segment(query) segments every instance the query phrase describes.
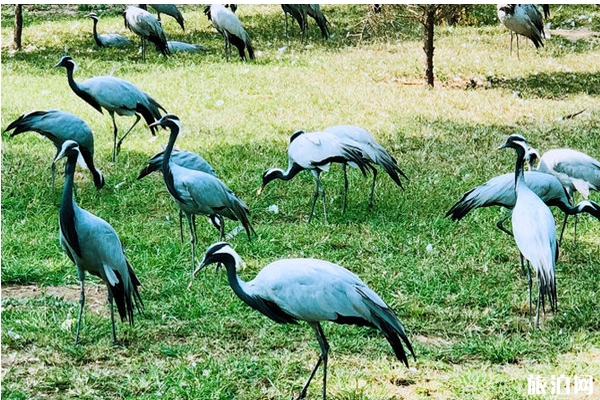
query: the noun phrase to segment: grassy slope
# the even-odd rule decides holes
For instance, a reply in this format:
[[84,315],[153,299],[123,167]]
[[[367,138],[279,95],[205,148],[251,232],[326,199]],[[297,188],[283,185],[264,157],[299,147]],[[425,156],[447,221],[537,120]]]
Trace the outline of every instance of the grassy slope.
[[[96,193],[89,172],[78,173],[79,205],[111,222],[126,246],[126,253],[141,279],[147,311],[132,328],[117,326],[122,345],[111,347],[107,307],[97,312],[86,309],[81,346],[72,346],[78,304],[48,296],[31,299],[2,298],[3,395],[12,399],[48,396],[55,398],[156,398],[288,398],[299,391],[317,357],[317,345],[308,326],[279,326],[247,308],[229,289],[223,274],[203,271],[189,291],[190,245],[179,243],[176,209],[158,176],[134,180],[146,159],[168,140],[162,131],[155,142],[141,123],[126,140],[115,165],[110,162],[112,141],[110,117],[98,113],[70,92],[63,69],[52,68],[66,48],[80,66],[75,80],[110,73],[133,82],[182,119],[185,128],[177,146],[203,154],[220,176],[250,206],[258,238],[250,242],[241,234],[230,241],[249,265],[243,276],[248,280],[269,262],[282,257],[318,257],[337,262],[357,273],[394,308],[405,325],[418,355],[417,370],[408,371],[394,358],[386,341],[374,330],[330,324],[323,326],[332,346],[328,390],[331,399],[385,399],[397,397],[472,398],[526,398],[528,374],[593,375],[600,380],[600,320],[597,277],[600,273],[600,223],[587,217],[579,218],[577,247],[569,224],[557,271],[560,313],[543,318],[541,331],[532,330],[527,317],[527,284],[518,272],[518,252],[513,241],[494,227],[503,212],[496,208],[479,210],[454,224],[442,215],[467,190],[513,168],[514,153],[493,151],[509,133],[522,132],[536,148],[573,147],[600,158],[599,114],[600,60],[597,39],[573,42],[555,35],[540,52],[522,41],[520,61],[507,55],[508,35],[501,26],[439,28],[435,58],[438,87],[431,91],[419,85],[423,58],[419,37],[401,21],[402,30],[388,41],[344,39],[347,30],[357,31],[364,11],[361,6],[325,6],[325,12],[334,23],[335,38],[323,44],[311,23],[311,47],[301,45],[296,34],[289,40],[283,38],[283,19],[278,6],[242,6],[238,12],[261,53],[255,63],[224,62],[222,40],[208,24],[199,6],[186,9],[186,34],[169,18],[164,23],[170,38],[209,46],[209,54],[175,56],[167,60],[151,52],[145,65],[134,49],[103,51],[93,47],[90,21],[70,15],[45,22],[31,18],[23,34],[28,49],[18,54],[2,50],[2,128],[26,110],[59,108],[86,119],[96,134],[96,162],[107,178],[107,187]],[[54,192],[49,186],[49,166],[55,148],[30,132],[14,139],[2,134],[2,284],[68,285],[77,283],[75,270],[56,240],[61,177]],[[343,122],[366,127],[397,159],[410,180],[403,192],[381,173],[372,212],[366,207],[370,181],[351,171],[348,211],[341,215],[343,184],[338,166],[323,177],[328,196],[328,225],[319,212],[310,227],[305,224],[314,184],[310,174],[301,174],[290,183],[274,182],[257,198],[261,174],[267,167],[287,165],[285,149],[290,133],[297,129],[314,130]],[[593,29],[600,16],[595,7],[563,7],[554,16],[555,25],[582,14],[593,15]],[[198,257],[218,236],[204,218],[198,218]],[[101,18],[100,30],[127,34],[118,15]],[[11,28],[3,7],[2,43],[11,41]],[[456,88],[472,78],[487,83],[475,90]],[[308,394],[316,398],[320,392],[319,373]],[[588,112],[568,121],[559,118],[585,108]],[[118,125],[126,130],[132,118],[118,118]],[[280,206],[277,216],[266,211],[271,203]]]

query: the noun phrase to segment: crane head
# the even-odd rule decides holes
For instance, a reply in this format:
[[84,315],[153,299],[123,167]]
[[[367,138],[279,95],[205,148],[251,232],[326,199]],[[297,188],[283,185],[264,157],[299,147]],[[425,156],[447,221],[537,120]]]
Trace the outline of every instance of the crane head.
[[226,242],[217,242],[207,248],[204,258],[198,267],[194,270],[193,274],[194,278],[200,270],[213,263],[221,263],[225,265],[227,269],[234,267],[236,271],[241,269],[246,266],[244,262],[236,251]]
[[505,143],[497,148],[498,150],[501,149],[508,147],[515,148],[515,149],[519,147],[524,148],[525,153],[527,153],[530,147],[528,145],[525,138],[520,134],[511,134],[507,139]]
[[177,127],[180,131],[181,129],[181,123],[180,118],[173,114],[165,114],[162,118],[150,124],[149,127],[152,128],[158,126],[160,126],[166,129],[167,127],[172,129]]
[[80,151],[79,146],[77,142],[72,140],[66,140],[62,145],[61,149],[57,156],[55,158],[53,162],[54,163],[65,157],[69,157],[73,156],[78,157]]
[[90,18],[96,21],[96,23],[99,19],[97,14],[93,12],[92,12],[88,14],[84,17]]

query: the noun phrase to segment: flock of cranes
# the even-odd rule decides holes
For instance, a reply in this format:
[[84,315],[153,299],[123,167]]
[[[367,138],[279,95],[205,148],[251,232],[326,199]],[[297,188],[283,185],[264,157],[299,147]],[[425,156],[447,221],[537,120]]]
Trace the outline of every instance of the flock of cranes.
[[[153,135],[159,127],[171,130],[165,150],[151,157],[139,174],[138,180],[155,171],[161,171],[167,191],[180,210],[180,229],[183,240],[182,216],[186,217],[190,232],[192,269],[194,276],[207,265],[217,263],[225,267],[229,284],[237,296],[249,306],[278,323],[307,322],[313,329],[322,352],[298,398],[304,398],[318,367],[323,364],[323,398],[326,397],[327,363],[329,346],[321,325],[322,321],[373,327],[381,331],[390,344],[397,358],[408,367],[408,352],[416,360],[415,353],[402,324],[384,301],[357,276],[341,266],[319,259],[282,259],[265,266],[252,281],[245,282],[235,273],[244,261],[225,240],[225,218],[240,222],[250,241],[254,232],[247,204],[216,176],[215,169],[201,156],[185,150],[175,150],[175,143],[182,126],[181,118],[170,113],[148,94],[124,80],[110,76],[94,77],[77,83],[73,76],[76,65],[71,57],[64,55],[55,66],[66,68],[68,84],[75,94],[101,113],[106,109],[113,122],[113,163],[124,139],[143,117]],[[555,266],[567,216],[585,212],[600,220],[600,205],[588,199],[590,190],[600,191],[600,162],[586,154],[570,149],[551,149],[540,157],[522,135],[512,134],[500,148],[513,148],[516,153],[515,172],[498,176],[466,193],[445,215],[458,221],[478,207],[503,206],[511,211],[496,226],[513,237],[523,257],[533,269],[538,279],[536,327],[547,302],[553,312],[558,307]],[[106,283],[111,314],[113,341],[117,341],[113,307],[115,302],[121,320],[134,324],[134,310],[142,312],[144,305],[138,290],[140,282],[123,251],[123,246],[115,230],[106,221],[79,207],[73,197],[76,164],[79,160],[89,169],[98,190],[104,187],[104,176],[94,165],[94,139],[91,128],[77,116],[58,110],[25,113],[7,126],[6,131],[13,131],[11,137],[27,131],[35,131],[51,140],[57,151],[52,163],[52,186],[54,186],[55,163],[66,157],[65,177],[59,215],[60,243],[68,257],[76,266],[81,284],[80,303],[75,341],[79,341],[81,321],[85,300],[84,280],[86,272],[99,277]],[[313,132],[296,131],[289,137],[287,170],[268,168],[263,175],[259,195],[268,183],[277,179],[288,181],[305,169],[315,176],[315,187],[309,219],[310,223],[320,193],[326,221],[325,191],[319,176],[334,163],[342,164],[344,177],[343,213],[346,209],[348,186],[347,165],[373,175],[368,206],[372,207],[378,168],[383,169],[396,185],[404,189],[401,178],[408,180],[395,158],[365,129],[351,125],[337,125]],[[255,56],[247,32],[224,27],[242,26],[230,7],[213,5],[205,10],[214,26],[225,37],[227,51],[233,43],[242,58]],[[131,6],[124,12],[126,25],[143,39],[151,42],[165,55],[169,54],[166,39],[155,31],[145,10]],[[196,265],[196,215],[206,215],[219,231],[219,242],[209,246],[200,264]],[[306,28],[306,15],[323,15],[312,5],[301,5],[300,11],[291,7],[283,9],[297,20],[303,33]],[[98,35],[96,28],[98,16],[92,13],[87,16],[94,21],[94,36],[98,46],[118,46],[124,38],[113,35]],[[119,139],[115,115],[137,117],[132,126]],[[554,218],[548,206],[558,206],[566,215],[558,241]],[[184,18],[166,5],[152,5],[158,12],[174,16],[184,30]],[[532,311],[532,274],[529,268],[530,318]],[[507,217],[512,217],[512,232],[502,226]],[[575,192],[580,193],[586,199],[573,206]],[[510,13],[510,9],[503,7],[501,12]],[[532,170],[525,172],[527,163]]]

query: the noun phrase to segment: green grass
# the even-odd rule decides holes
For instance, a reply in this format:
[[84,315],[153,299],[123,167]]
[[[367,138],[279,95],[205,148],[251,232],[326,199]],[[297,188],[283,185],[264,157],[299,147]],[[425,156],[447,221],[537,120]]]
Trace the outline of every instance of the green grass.
[[[202,44],[211,50],[205,54],[175,55],[167,60],[150,50],[144,64],[136,49],[102,50],[94,47],[87,5],[70,15],[25,12],[24,52],[2,49],[2,128],[26,111],[55,108],[74,113],[88,122],[95,134],[96,160],[108,183],[97,192],[88,171],[77,172],[78,205],[107,220],[119,233],[129,259],[143,284],[141,292],[147,310],[132,327],[117,325],[119,346],[112,346],[108,311],[100,282],[89,277],[86,287],[100,302],[85,309],[80,346],[73,345],[78,302],[51,295],[2,297],[2,395],[7,399],[48,398],[283,399],[299,392],[318,356],[318,346],[308,325],[280,326],[244,305],[231,291],[223,274],[203,270],[188,291],[191,270],[190,245],[179,240],[177,210],[158,175],[135,181],[146,160],[167,142],[168,133],[161,131],[154,142],[142,123],[126,139],[115,164],[111,163],[112,131],[110,116],[99,114],[69,90],[64,69],[52,68],[66,49],[79,65],[75,80],[110,73],[134,83],[183,120],[183,131],[176,146],[204,155],[231,189],[249,205],[257,235],[250,243],[243,233],[230,240],[247,264],[243,279],[250,279],[269,262],[286,257],[315,257],[337,262],[361,276],[399,315],[418,354],[415,369],[405,370],[381,334],[368,328],[323,324],[331,346],[328,391],[330,399],[450,398],[455,399],[526,399],[528,375],[594,375],[596,395],[600,376],[600,319],[598,279],[600,275],[600,223],[586,215],[579,219],[577,245],[573,245],[573,225],[570,221],[557,267],[559,313],[543,316],[540,330],[533,329],[527,317],[527,280],[520,276],[516,243],[494,227],[505,211],[494,208],[477,210],[456,224],[443,217],[446,211],[469,189],[513,168],[515,153],[495,150],[510,133],[521,132],[540,152],[555,147],[572,147],[600,159],[600,50],[597,37],[572,41],[555,34],[540,51],[521,40],[520,60],[508,54],[509,34],[497,22],[436,29],[436,89],[422,87],[423,55],[419,27],[398,19],[385,39],[366,34],[362,41],[345,35],[361,30],[365,6],[323,6],[336,36],[324,44],[314,23],[310,23],[310,46],[301,45],[296,26],[287,40],[280,6],[241,6],[238,13],[260,53],[255,62],[225,61],[222,38],[209,26],[200,6],[185,7],[186,33],[166,16],[164,24],[170,39]],[[2,285],[36,285],[39,293],[57,285],[77,299],[77,271],[60,248],[57,223],[63,173],[58,173],[55,191],[50,186],[50,163],[56,149],[34,132],[12,138],[2,133]],[[316,130],[343,122],[366,127],[395,157],[410,180],[403,191],[380,172],[373,211],[367,208],[370,180],[351,170],[347,212],[342,215],[343,179],[338,165],[324,175],[329,223],[325,223],[319,205],[311,226],[306,224],[314,185],[311,174],[303,173],[290,182],[271,182],[260,197],[255,195],[266,167],[287,167],[286,147],[290,134],[297,129]],[[571,22],[599,31],[600,11],[594,6],[563,6],[552,13],[553,27],[570,28]],[[219,236],[205,218],[198,218],[198,258]],[[109,6],[98,24],[101,31],[127,33],[117,10]],[[12,41],[12,7],[2,6],[2,43]],[[320,398],[320,372],[309,390],[309,398]],[[493,7],[479,9],[481,21],[495,21]],[[126,129],[134,119],[118,117],[119,128]],[[560,118],[586,108],[586,112],[572,119]],[[266,211],[271,204],[279,205],[278,215]]]

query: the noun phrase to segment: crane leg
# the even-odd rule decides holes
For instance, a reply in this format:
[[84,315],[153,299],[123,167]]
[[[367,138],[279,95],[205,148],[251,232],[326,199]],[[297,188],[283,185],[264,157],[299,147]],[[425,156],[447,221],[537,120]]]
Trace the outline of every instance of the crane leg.
[[116,334],[115,324],[114,317],[114,299],[111,291],[109,287],[107,287],[108,291],[108,298],[110,309],[111,319],[112,329],[113,341],[113,345],[117,345]]
[[81,284],[81,288],[79,301],[80,305],[80,309],[79,309],[77,326],[76,331],[75,345],[79,344],[78,343],[82,316],[85,301],[84,280],[82,279],[80,280]]
[[184,238],[183,237],[183,212],[180,208],[179,213],[179,218],[180,232],[181,242],[183,243]]
[[373,179],[371,189],[369,204],[369,208],[372,209],[373,207],[373,201],[375,185],[376,180],[377,176],[377,170],[376,168],[369,164],[366,165],[372,169],[373,175]]
[[562,243],[562,242],[564,231],[565,230],[568,218],[568,214],[565,214],[565,219],[564,217],[563,225],[561,231],[561,233],[559,239],[559,247]]
[[113,125],[113,151],[112,162],[114,163],[116,159],[116,152],[117,140],[118,128],[115,120],[114,113],[115,112],[111,112],[110,114],[112,119]]
[[515,34],[516,37],[517,51],[518,60],[520,60],[519,49],[519,35],[517,34]]
[[320,178],[318,178],[318,186],[320,187],[321,191],[323,204],[323,208],[325,223],[327,223],[326,205],[325,192],[324,188],[320,180]]
[[195,260],[195,246],[196,238],[195,219],[195,215],[193,214],[189,214],[185,213],[187,219],[190,231],[190,239],[192,250],[192,269],[196,269]]
[[51,184],[53,192],[54,190],[55,184],[54,186],[55,180],[55,171],[56,167],[54,161],[51,166]]
[[314,212],[314,210],[318,196],[319,192],[319,181],[318,177],[317,177],[314,195],[313,196],[313,200],[311,208],[311,210],[308,222],[309,223],[311,222]]
[[344,177],[344,193],[343,208],[342,213],[345,213],[347,204],[348,183],[347,172],[347,164],[343,162],[342,166]]
[[323,361],[323,399],[327,398],[326,397],[326,380],[327,362],[329,346],[322,329],[320,323],[311,324],[311,325],[315,331],[317,339],[321,349],[321,353],[317,363],[313,369],[297,400],[304,399],[306,396],[308,387],[318,368]]
[[577,235],[577,229],[578,215],[575,215],[574,230],[574,245],[576,248],[577,243],[576,239]]
[[[117,153],[120,152],[121,145],[123,141],[125,138],[137,124],[140,121],[141,117],[140,115],[136,113],[136,120],[132,126],[129,129],[119,140],[116,145],[116,149]],[[116,140],[116,135],[115,138]]]
[[532,282],[531,269],[529,261],[527,261],[527,270],[528,278],[529,298],[529,319],[531,323],[532,313]]
[[539,287],[537,303],[537,312],[535,326],[537,328],[539,328],[539,324],[540,308],[540,299],[542,296],[541,280],[537,279],[539,280]]
[[142,56],[142,61],[145,62],[145,40],[143,37],[141,40]]
[[512,56],[512,49],[513,37],[513,33],[512,31],[508,31],[510,32],[510,56]]

